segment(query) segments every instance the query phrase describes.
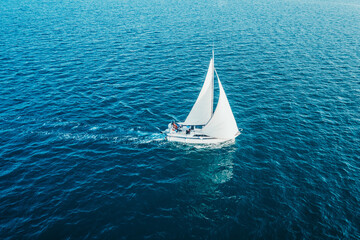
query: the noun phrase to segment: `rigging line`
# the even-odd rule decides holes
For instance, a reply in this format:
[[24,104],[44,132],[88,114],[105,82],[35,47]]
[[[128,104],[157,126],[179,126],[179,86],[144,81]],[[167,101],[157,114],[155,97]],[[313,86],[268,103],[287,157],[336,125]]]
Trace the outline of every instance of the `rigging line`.
[[[204,127],[211,121],[214,115],[218,106],[218,105],[220,98],[220,92],[219,92],[219,96],[218,103],[216,105],[215,111],[213,110],[212,109],[212,113],[211,117],[205,125]],[[220,80],[216,70],[214,66],[214,71],[216,74],[218,81],[218,85],[220,81]],[[220,84],[219,86],[219,91],[220,91]],[[214,96],[213,98],[212,102],[214,100]],[[213,91],[214,93],[214,88]]]
[[214,66],[214,70],[216,74],[218,81],[220,81],[219,77],[215,68]]
[[213,45],[212,52],[212,57],[214,61],[214,43]]

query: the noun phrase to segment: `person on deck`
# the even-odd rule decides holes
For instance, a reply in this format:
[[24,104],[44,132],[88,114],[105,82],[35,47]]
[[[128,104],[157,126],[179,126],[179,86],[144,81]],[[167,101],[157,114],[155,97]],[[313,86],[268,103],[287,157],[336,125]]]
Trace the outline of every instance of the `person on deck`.
[[174,121],[172,124],[173,130],[175,130],[177,133],[178,129],[178,126]]

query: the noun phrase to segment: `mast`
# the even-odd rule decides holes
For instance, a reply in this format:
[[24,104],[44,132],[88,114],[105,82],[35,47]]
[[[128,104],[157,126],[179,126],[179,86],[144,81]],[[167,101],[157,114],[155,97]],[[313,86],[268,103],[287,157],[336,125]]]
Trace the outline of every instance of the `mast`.
[[214,46],[212,49],[212,57],[214,61]]
[[[211,117],[213,116],[214,112],[214,90],[215,92],[214,83],[214,75],[213,77],[212,84],[211,88],[212,86],[212,91],[211,100],[212,104],[211,105]],[[213,73],[215,71],[214,58],[214,46],[213,44],[212,53],[213,67],[213,71],[212,69]]]

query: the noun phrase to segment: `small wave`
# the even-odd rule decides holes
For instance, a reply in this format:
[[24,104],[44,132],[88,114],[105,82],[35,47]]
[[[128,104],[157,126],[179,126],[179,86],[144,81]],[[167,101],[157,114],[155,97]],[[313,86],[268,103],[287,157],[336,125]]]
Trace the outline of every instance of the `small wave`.
[[3,177],[8,175],[12,173],[18,169],[21,164],[20,163],[16,163],[16,164],[11,165],[6,169],[7,168],[3,168],[0,172],[0,177]]
[[164,135],[160,133],[142,132],[134,129],[126,131],[126,132],[121,130],[120,133],[123,133],[123,135],[116,135],[119,133],[108,133],[110,134],[95,133],[92,131],[99,129],[98,127],[94,127],[88,130],[92,132],[83,131],[85,132],[67,132],[56,130],[58,131],[44,130],[30,131],[29,133],[38,135],[47,136],[52,136],[59,139],[66,140],[89,141],[87,140],[96,141],[107,141],[113,143],[120,144],[118,143],[125,144],[147,144],[155,142],[159,142],[164,140]]
[[143,139],[138,142],[143,143],[148,143],[155,142],[164,141],[164,139],[165,139],[163,134],[159,133],[155,133],[148,135]]

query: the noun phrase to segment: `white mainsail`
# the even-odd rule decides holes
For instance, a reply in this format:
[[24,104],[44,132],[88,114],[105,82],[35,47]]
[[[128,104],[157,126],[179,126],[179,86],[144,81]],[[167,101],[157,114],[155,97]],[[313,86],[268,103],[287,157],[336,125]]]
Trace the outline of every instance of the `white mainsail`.
[[205,125],[209,121],[212,116],[213,112],[214,80],[214,58],[211,58],[208,70],[203,86],[195,103],[185,121],[183,124],[186,125]]
[[213,115],[209,122],[202,128],[202,132],[207,135],[216,138],[227,139],[231,139],[236,137],[239,131],[233,114],[229,103],[226,95],[219,78],[217,74],[216,70],[215,70],[218,80],[219,88],[220,92],[217,106]]

